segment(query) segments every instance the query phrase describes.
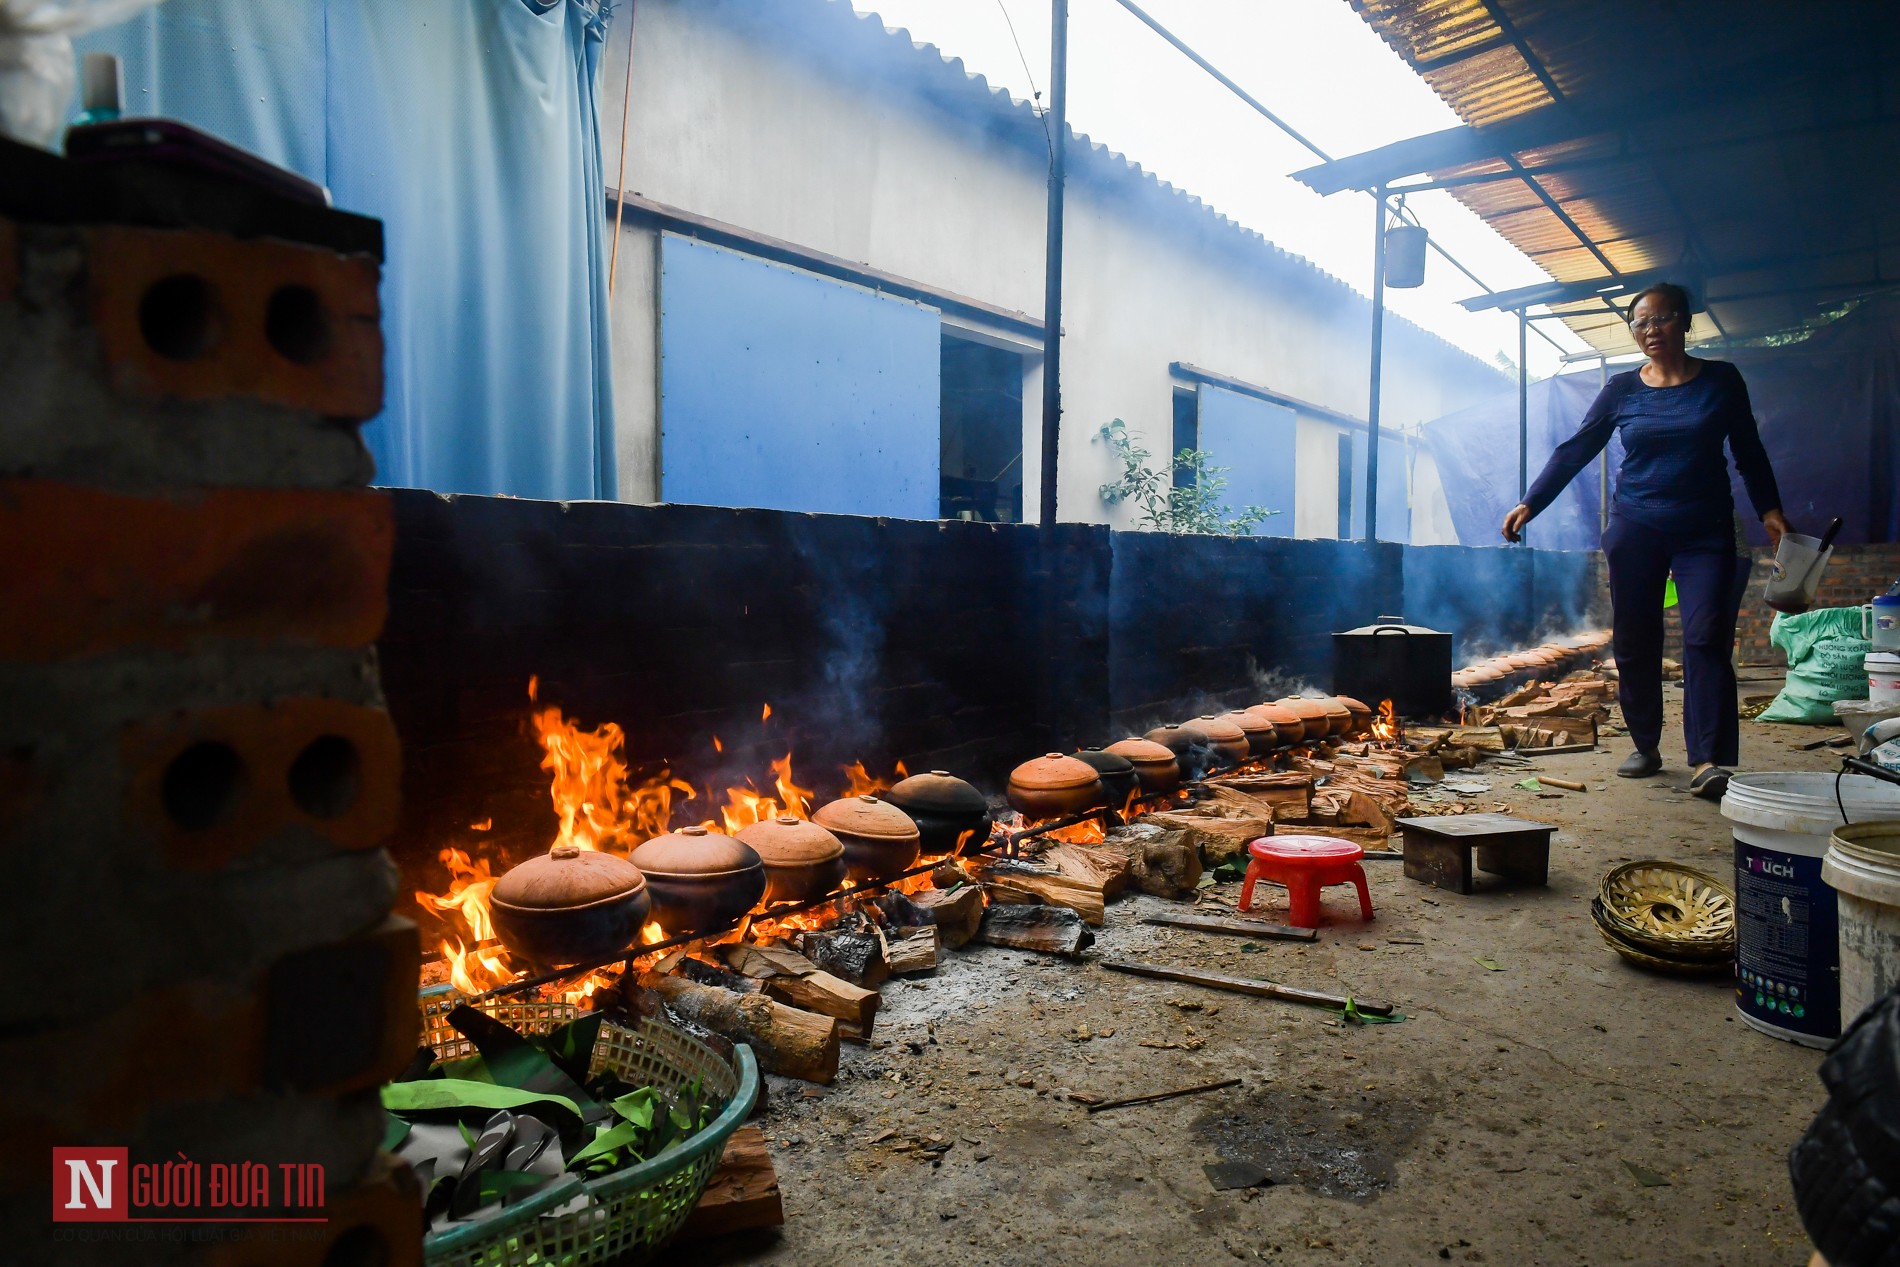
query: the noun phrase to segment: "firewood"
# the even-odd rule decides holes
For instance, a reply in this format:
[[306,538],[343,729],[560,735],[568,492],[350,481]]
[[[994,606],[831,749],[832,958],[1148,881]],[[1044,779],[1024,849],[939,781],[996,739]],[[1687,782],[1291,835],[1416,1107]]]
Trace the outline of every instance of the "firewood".
[[722,948],[728,965],[738,972],[761,982],[766,995],[789,1005],[847,1022],[861,1035],[869,1035],[881,999],[879,994],[852,984],[818,968],[808,960],[785,947],[762,947],[739,943]]
[[[1283,985],[1269,981],[1235,977],[1169,966],[1104,960],[1102,966],[1110,970],[1162,980],[1287,1001],[1343,1008],[1348,997]],[[1351,998],[1357,1010],[1374,1016],[1389,1016],[1395,1009],[1393,1004],[1355,997]]]
[[905,929],[893,929],[884,931],[886,965],[891,975],[897,976],[934,971],[938,965],[939,953],[939,931],[934,924]]
[[1175,927],[1197,931],[1280,940],[1311,942],[1317,939],[1317,930],[1242,918],[1226,918],[1193,914],[1160,913],[1145,916],[1141,923],[1153,925]]
[[1105,917],[1104,895],[1100,886],[1057,873],[1043,874],[997,866],[982,871],[982,879],[992,904],[1044,903],[1077,911],[1090,925],[1101,926]]
[[1152,814],[1139,821],[1186,833],[1186,844],[1194,850],[1204,865],[1216,866],[1235,858],[1244,858],[1249,841],[1273,834],[1272,817],[1233,817],[1231,806],[1215,806],[1204,809],[1198,807]]
[[1445,764],[1438,755],[1418,755],[1407,758],[1405,769],[1406,778],[1434,782],[1444,778]]
[[1187,831],[1151,822],[1152,815],[1111,833],[1106,845],[1129,852],[1131,862],[1130,877],[1136,887],[1149,895],[1177,899],[1190,897],[1195,893],[1203,870],[1199,851]]
[[781,1226],[784,1222],[784,1212],[776,1174],[761,1129],[750,1124],[740,1126],[730,1138],[700,1200],[669,1244],[688,1244],[736,1232]]
[[1456,727],[1451,734],[1449,744],[1474,748],[1481,752],[1494,753],[1504,751],[1509,745],[1499,728],[1494,726]]
[[1043,861],[1055,866],[1065,876],[1099,887],[1105,899],[1119,895],[1128,885],[1130,863],[1126,854],[1118,851],[1073,843],[1063,843],[1043,854]]
[[1043,905],[996,905],[987,909],[976,939],[987,944],[1078,958],[1094,941],[1094,937],[1078,914],[1068,908]]
[[1236,776],[1222,781],[1224,785],[1270,805],[1276,819],[1285,816],[1298,817],[1304,814],[1310,802],[1314,781],[1312,775],[1304,773],[1275,773],[1277,774]]
[[879,939],[872,933],[832,929],[801,932],[796,939],[797,947],[805,957],[823,969],[847,981],[868,989],[874,989],[888,976]]
[[719,986],[702,984],[671,975],[647,974],[640,983],[659,994],[676,1014],[733,1041],[751,1045],[763,1070],[828,1085],[835,1080],[839,1057],[839,1036],[837,1019],[792,1007],[760,994],[741,994]]
[[952,889],[929,889],[914,895],[914,901],[932,916],[939,933],[940,945],[946,949],[957,949],[968,943],[976,934],[985,906],[981,887],[973,883],[963,883]]

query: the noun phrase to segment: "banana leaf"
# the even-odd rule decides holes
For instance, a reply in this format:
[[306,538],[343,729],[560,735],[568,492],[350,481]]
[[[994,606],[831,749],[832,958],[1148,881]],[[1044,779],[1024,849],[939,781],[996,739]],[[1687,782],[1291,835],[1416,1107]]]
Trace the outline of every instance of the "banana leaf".
[[477,1046],[486,1065],[486,1073],[497,1085],[559,1096],[574,1106],[584,1121],[595,1123],[611,1118],[611,1111],[523,1035],[487,1014],[465,1004],[454,1009],[447,1018],[452,1026]]
[[552,1030],[540,1043],[550,1060],[578,1084],[585,1085],[593,1053],[605,1014],[599,1010],[585,1014]]
[[459,1120],[471,1118],[487,1122],[497,1109],[531,1110],[565,1134],[582,1126],[581,1108],[569,1098],[550,1092],[530,1091],[471,1080],[442,1078],[384,1085],[381,1092],[384,1109],[400,1115],[449,1115]]

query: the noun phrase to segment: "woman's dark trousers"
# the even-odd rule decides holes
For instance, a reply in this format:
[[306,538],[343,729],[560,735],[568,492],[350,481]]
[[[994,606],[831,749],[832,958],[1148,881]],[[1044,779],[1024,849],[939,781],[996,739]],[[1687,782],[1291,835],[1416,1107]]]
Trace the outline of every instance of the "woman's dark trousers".
[[1669,575],[1674,574],[1683,631],[1684,725],[1688,762],[1733,766],[1739,759],[1739,730],[1735,676],[1732,660],[1736,615],[1732,586],[1738,562],[1726,520],[1711,532],[1692,535],[1665,532],[1614,516],[1602,540],[1610,575],[1615,656],[1619,675],[1619,700],[1630,737],[1638,751],[1659,752],[1663,718],[1662,675],[1664,592]]

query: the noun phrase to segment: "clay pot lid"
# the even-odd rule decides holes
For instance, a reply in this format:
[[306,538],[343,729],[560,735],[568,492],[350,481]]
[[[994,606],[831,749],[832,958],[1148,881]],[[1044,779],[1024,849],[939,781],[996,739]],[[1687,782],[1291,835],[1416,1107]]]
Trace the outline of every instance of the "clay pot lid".
[[1357,698],[1340,695],[1333,697],[1351,712],[1371,715],[1374,710],[1365,703]]
[[1319,700],[1305,697],[1291,696],[1280,700],[1279,704],[1293,712],[1299,720],[1304,721],[1329,719],[1329,712]]
[[1161,744],[1144,738],[1128,737],[1109,745],[1101,751],[1121,756],[1135,765],[1175,762],[1175,752]]
[[844,846],[831,832],[819,825],[792,815],[783,815],[752,824],[741,830],[735,838],[753,849],[767,867],[804,865],[824,862],[842,856]]
[[987,800],[981,792],[966,781],[938,769],[904,778],[885,792],[885,800],[901,809],[916,809],[951,814],[978,814],[987,810]]
[[1245,739],[1245,729],[1227,717],[1210,714],[1198,718],[1187,724],[1198,728],[1207,735],[1210,741],[1218,743],[1229,743]]
[[1205,745],[1215,742],[1213,735],[1207,730],[1204,723],[1197,718],[1179,723],[1173,728],[1177,734],[1186,738],[1190,744],[1198,744]]
[[1221,718],[1232,723],[1248,736],[1272,732],[1276,729],[1274,723],[1251,709],[1230,711]]
[[565,845],[523,862],[505,872],[491,893],[492,901],[517,909],[557,910],[577,909],[618,900],[646,888],[646,878],[635,864],[617,855]]
[[1168,724],[1149,730],[1143,738],[1145,742],[1152,742],[1167,749],[1173,755],[1177,755],[1185,751],[1198,741],[1196,732],[1188,731],[1176,724]]
[[876,797],[869,794],[835,800],[819,808],[813,815],[812,821],[834,833],[881,839],[900,840],[919,840],[920,834],[913,820],[898,807]]
[[760,856],[747,845],[727,835],[699,826],[688,826],[677,831],[651,839],[636,848],[630,856],[635,866],[648,874],[681,877],[712,877],[729,875],[760,867]]
[[[1135,765],[1126,755],[1106,749],[1080,750],[1074,754],[1075,759],[1089,765],[1100,774],[1115,775],[1129,775],[1135,772]],[[1162,748],[1166,760],[1173,761],[1173,754]]]
[[1324,710],[1329,717],[1350,716],[1350,709],[1336,697],[1322,697],[1316,701]]
[[1082,787],[1098,781],[1098,773],[1095,768],[1077,758],[1059,753],[1049,753],[1021,764],[1011,772],[1010,783],[1020,789],[1035,791],[1051,791]]
[[1253,705],[1248,711],[1252,712],[1273,724],[1276,728],[1303,725],[1303,718],[1296,712],[1282,704],[1274,703]]
[[1486,665],[1482,665],[1469,671],[1468,681],[1479,684],[1486,684],[1499,681],[1505,674],[1497,668]]

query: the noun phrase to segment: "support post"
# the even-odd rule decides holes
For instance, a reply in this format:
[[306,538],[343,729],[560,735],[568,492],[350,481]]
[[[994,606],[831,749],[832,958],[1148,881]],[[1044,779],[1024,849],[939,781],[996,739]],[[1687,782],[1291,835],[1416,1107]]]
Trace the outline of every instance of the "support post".
[[1377,541],[1377,502],[1384,305],[1384,239],[1386,208],[1386,188],[1381,185],[1375,189],[1375,239],[1371,337],[1369,398],[1367,415],[1368,437],[1366,488],[1365,541]]
[[[1609,449],[1607,443],[1599,456],[1599,528],[1600,536],[1606,532],[1609,518],[1610,482],[1608,465]],[[1599,393],[1607,386],[1607,356],[1599,356]]]
[[[1528,369],[1526,361],[1528,318],[1526,309],[1519,309],[1517,351],[1518,373],[1518,500],[1521,504],[1527,495],[1528,483]],[[1527,542],[1528,532],[1527,526],[1522,538]]]
[[1066,92],[1068,0],[1052,0],[1052,31],[1050,105],[1045,121],[1052,137],[1046,221],[1043,390],[1040,525],[1049,530],[1056,524],[1060,417],[1060,347],[1066,145]]

